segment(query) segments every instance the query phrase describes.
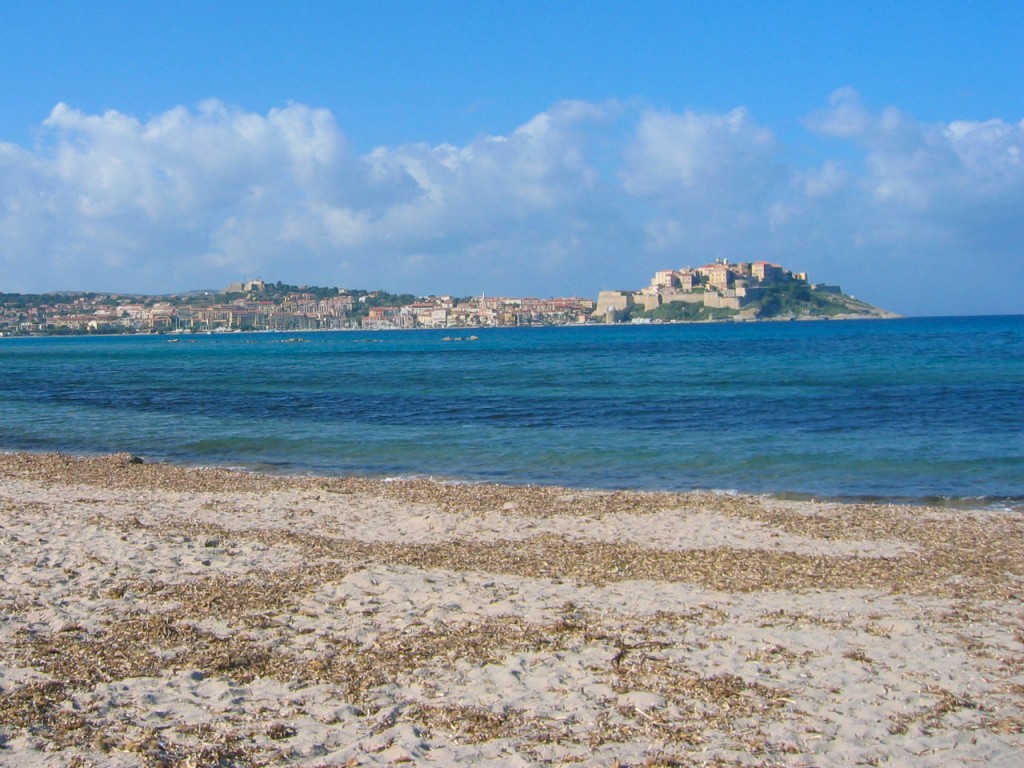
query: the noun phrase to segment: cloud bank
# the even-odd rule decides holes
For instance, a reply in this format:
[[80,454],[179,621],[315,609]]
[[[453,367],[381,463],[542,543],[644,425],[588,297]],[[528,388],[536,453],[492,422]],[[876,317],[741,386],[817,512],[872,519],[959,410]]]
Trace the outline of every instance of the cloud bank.
[[872,112],[852,90],[842,90],[803,123],[816,158],[783,141],[742,107],[725,113],[667,112],[614,103],[559,102],[506,135],[481,136],[464,146],[409,144],[354,153],[330,112],[295,103],[258,115],[211,100],[192,109],[177,107],[145,121],[114,111],[92,116],[60,103],[40,125],[32,148],[0,142],[0,292],[76,289],[160,292],[216,287],[255,275],[266,279],[415,292],[596,295],[603,288],[642,286],[655,269],[695,265],[717,258],[776,260],[891,309],[907,313],[1024,312],[1024,124],[995,120],[923,124],[893,107]]

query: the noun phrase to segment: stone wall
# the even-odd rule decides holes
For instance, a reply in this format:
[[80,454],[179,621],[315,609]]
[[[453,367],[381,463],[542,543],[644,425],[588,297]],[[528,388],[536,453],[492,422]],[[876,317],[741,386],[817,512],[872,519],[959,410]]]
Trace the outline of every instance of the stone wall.
[[593,314],[594,318],[606,318],[611,310],[616,319],[608,318],[611,322],[615,322],[621,315],[634,306],[634,293],[626,291],[601,291],[599,294],[597,304]]

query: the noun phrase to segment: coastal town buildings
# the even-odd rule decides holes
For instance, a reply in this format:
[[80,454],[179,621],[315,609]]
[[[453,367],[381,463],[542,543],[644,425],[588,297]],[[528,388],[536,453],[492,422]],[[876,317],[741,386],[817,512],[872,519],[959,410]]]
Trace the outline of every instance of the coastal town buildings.
[[230,284],[224,291],[177,297],[146,298],[108,294],[53,294],[42,296],[0,295],[0,335],[226,332],[245,330],[331,330],[354,329],[467,328],[586,322],[594,307],[593,300],[575,297],[546,299],[485,296],[456,299],[452,296],[398,297],[376,292],[323,289],[293,290],[272,286],[259,279]]
[[368,329],[469,328],[571,324],[726,319],[753,320],[781,316],[893,316],[842,294],[838,285],[810,284],[806,272],[794,272],[766,260],[733,263],[723,258],[701,266],[656,271],[647,286],[637,290],[605,290],[594,300],[577,297],[543,298],[485,295],[464,297],[395,295],[384,292],[272,284],[259,279],[236,282],[219,291],[199,291],[181,295],[148,297],[98,293],[29,295],[0,293],[0,336],[65,334],[165,333]]

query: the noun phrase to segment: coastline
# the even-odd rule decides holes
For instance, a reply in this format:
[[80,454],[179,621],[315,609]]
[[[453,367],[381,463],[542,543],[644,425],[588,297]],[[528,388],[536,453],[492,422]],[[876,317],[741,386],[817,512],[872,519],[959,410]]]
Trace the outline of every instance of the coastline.
[[125,452],[36,450],[0,447],[0,466],[5,457],[60,457],[61,461],[84,462],[102,461],[114,456],[130,456],[149,470],[159,466],[164,471],[229,472],[234,477],[266,478],[303,483],[358,483],[367,487],[398,485],[422,486],[426,488],[472,486],[544,491],[601,495],[613,494],[658,495],[666,498],[696,496],[763,499],[769,502],[851,506],[891,506],[922,510],[937,508],[948,511],[975,510],[1024,514],[1024,496],[895,496],[821,493],[780,489],[753,490],[743,488],[702,486],[686,488],[669,488],[627,485],[589,485],[567,486],[529,479],[507,482],[451,474],[393,473],[352,470],[340,472],[321,467],[237,462],[206,462],[185,457],[137,456]]
[[0,332],[0,339],[81,338],[108,338],[131,337],[167,339],[176,337],[237,335],[242,334],[269,334],[294,335],[331,333],[426,332],[436,333],[469,332],[477,333],[495,330],[568,328],[618,328],[651,325],[689,325],[771,323],[876,320],[903,320],[916,318],[884,310],[877,314],[842,314],[825,316],[807,315],[760,318],[749,317],[710,318],[698,320],[652,320],[648,322],[623,322],[617,323],[595,322],[541,323],[523,323],[511,325],[422,327],[367,327],[284,329],[236,329],[224,331],[196,331],[174,330],[135,331],[119,333],[98,332],[50,333],[45,332],[15,333]]
[[292,477],[146,463],[124,454],[80,459],[58,454],[0,453],[0,560],[5,588],[0,606],[0,760],[25,765],[340,765],[700,765],[1015,764],[1024,748],[1024,518],[991,510],[805,501],[729,494],[600,491],[358,478]]

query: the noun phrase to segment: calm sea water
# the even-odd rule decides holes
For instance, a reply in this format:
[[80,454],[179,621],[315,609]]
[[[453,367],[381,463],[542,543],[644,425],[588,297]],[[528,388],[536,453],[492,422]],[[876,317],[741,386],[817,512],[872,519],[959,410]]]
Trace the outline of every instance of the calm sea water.
[[401,475],[601,488],[737,490],[747,492],[917,500],[943,498],[1019,504],[1024,498],[1024,316],[863,321],[478,330],[479,340],[445,341],[443,337],[471,331],[353,332],[299,334],[237,334],[185,337],[175,344],[162,337],[0,339],[0,450],[64,451],[74,453],[129,451],[153,460],[236,466],[289,473]]

